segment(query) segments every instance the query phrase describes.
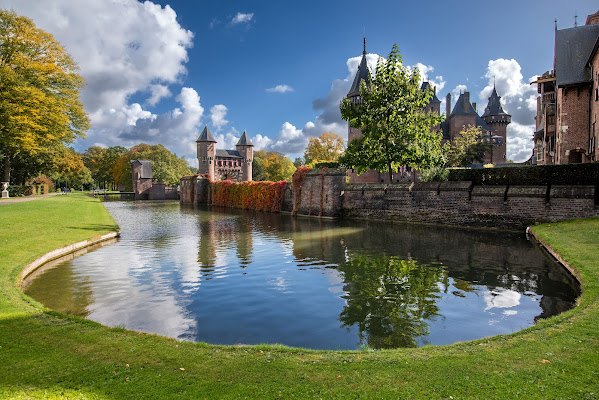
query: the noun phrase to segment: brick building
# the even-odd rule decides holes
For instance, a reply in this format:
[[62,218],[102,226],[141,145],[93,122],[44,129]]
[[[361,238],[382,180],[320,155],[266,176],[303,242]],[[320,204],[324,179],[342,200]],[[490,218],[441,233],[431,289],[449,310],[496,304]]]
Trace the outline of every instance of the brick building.
[[226,150],[216,149],[216,141],[206,125],[197,140],[197,154],[199,166],[199,174],[208,174],[211,180],[252,181],[253,146],[245,131],[244,131],[237,144],[235,150]]
[[535,82],[538,86],[539,97],[537,101],[536,131],[533,139],[535,143],[533,155],[539,165],[592,162],[597,160],[597,131],[596,124],[599,111],[599,57],[598,53],[599,41],[599,12],[588,16],[585,25],[555,31],[554,70],[544,74]]

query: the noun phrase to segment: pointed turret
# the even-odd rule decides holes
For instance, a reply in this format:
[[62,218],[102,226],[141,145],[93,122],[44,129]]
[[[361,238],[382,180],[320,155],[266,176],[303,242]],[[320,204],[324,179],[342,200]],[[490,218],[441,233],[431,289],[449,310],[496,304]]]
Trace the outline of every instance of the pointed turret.
[[212,135],[206,124],[200,135],[196,141],[197,142],[211,142],[215,143],[217,142]]
[[488,161],[492,163],[499,163],[506,162],[507,125],[511,122],[511,115],[507,114],[502,108],[500,100],[501,98],[498,94],[494,85],[492,93],[488,99],[489,101],[482,116],[482,118],[487,124],[492,131],[492,141],[495,145]]
[[367,63],[366,40],[364,37],[364,46],[363,55],[352,85],[347,95],[348,98],[353,98],[355,102],[359,102],[360,90],[360,85],[362,81],[369,82],[369,78],[370,72]]
[[252,173],[253,151],[253,145],[245,130],[244,131],[236,145],[236,151],[244,158],[241,162],[241,167],[242,181],[252,181]]

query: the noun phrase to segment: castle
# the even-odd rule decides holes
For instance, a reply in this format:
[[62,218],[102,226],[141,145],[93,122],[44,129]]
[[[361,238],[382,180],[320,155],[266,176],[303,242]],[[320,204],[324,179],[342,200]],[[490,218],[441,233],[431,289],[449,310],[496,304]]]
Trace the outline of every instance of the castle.
[[[451,108],[451,93],[446,96],[446,118],[437,128],[443,132],[443,141],[452,141],[469,125],[479,127],[492,145],[492,150],[484,154],[484,163],[506,163],[507,126],[511,121],[511,116],[504,111],[501,105],[500,97],[494,87],[487,106],[482,116],[479,116],[476,110],[476,103],[470,103],[470,92],[465,92],[460,95],[452,111]],[[359,88],[362,81],[368,82],[370,73],[367,64],[366,44],[364,39],[364,46],[363,55],[352,85],[347,96],[354,104],[359,104],[361,100]],[[348,172],[350,183],[389,183],[388,173],[371,170],[358,176],[353,170]],[[407,179],[411,181],[415,178],[410,168],[401,167],[399,171],[393,174],[393,182],[402,182]],[[433,88],[433,96],[425,108],[425,112],[433,112],[440,116],[440,106],[441,102],[437,97],[435,88]],[[352,128],[348,122],[348,142],[361,137],[361,128]],[[429,82],[424,82],[420,90],[427,90],[430,86]]]
[[198,173],[206,175],[213,181],[219,180],[248,181],[252,181],[253,145],[244,130],[236,146],[236,150],[228,150],[216,149],[216,141],[206,125],[196,141],[197,145],[197,155],[199,166]]

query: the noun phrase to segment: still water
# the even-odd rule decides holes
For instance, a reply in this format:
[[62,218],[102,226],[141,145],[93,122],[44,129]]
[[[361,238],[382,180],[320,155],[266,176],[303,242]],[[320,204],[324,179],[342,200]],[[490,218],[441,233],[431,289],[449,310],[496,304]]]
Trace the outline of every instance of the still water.
[[106,207],[121,227],[122,237],[117,242],[38,272],[26,284],[26,293],[50,308],[69,314],[83,316],[103,324],[156,333],[188,341],[200,341],[215,344],[246,344],[275,343],[317,349],[339,349],[409,347],[431,344],[439,345],[514,332],[533,325],[538,318],[545,318],[573,307],[580,290],[570,276],[519,233],[362,221],[337,221],[297,218],[286,215],[187,207],[175,202],[106,202]]

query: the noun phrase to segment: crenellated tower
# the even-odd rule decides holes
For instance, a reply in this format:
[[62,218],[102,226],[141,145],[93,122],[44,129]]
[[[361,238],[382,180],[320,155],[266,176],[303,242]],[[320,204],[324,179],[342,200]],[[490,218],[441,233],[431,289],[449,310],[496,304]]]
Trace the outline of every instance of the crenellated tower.
[[504,111],[501,105],[500,98],[494,85],[494,87],[487,106],[482,116],[483,119],[492,131],[493,151],[484,162],[497,163],[502,163],[506,162],[507,125],[511,123],[511,116]]
[[197,145],[198,170],[199,174],[209,175],[211,181],[215,179],[215,170],[216,148],[216,141],[206,125],[196,141]]
[[241,181],[252,181],[252,173],[253,151],[253,145],[246,133],[246,131],[244,131],[236,145],[236,149],[243,158],[241,166],[241,171],[242,177]]

